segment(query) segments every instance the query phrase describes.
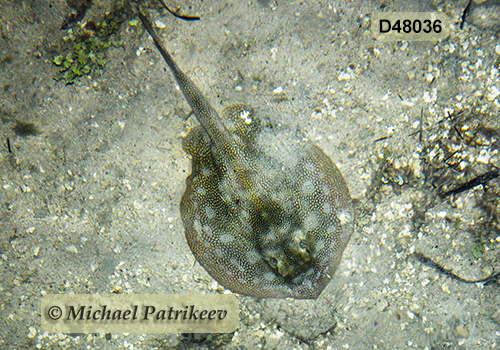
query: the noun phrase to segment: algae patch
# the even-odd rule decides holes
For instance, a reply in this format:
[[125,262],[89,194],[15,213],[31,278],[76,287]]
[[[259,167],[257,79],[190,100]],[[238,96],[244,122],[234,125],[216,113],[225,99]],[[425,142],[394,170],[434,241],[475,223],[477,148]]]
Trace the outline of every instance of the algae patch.
[[86,21],[85,23],[79,22],[72,28],[68,29],[68,33],[63,39],[70,44],[70,49],[66,53],[58,55],[53,59],[53,63],[59,67],[59,75],[53,78],[57,81],[63,80],[66,84],[70,84],[82,76],[98,74],[104,67],[108,61],[106,53],[108,48],[123,46],[123,40],[120,39],[120,27],[127,17],[122,6],[117,6],[113,11],[105,15],[102,21],[96,23],[91,20]]
[[29,123],[21,121],[17,120],[19,121],[16,121],[14,126],[13,129],[14,133],[19,136],[26,136],[35,135],[39,133],[38,129],[34,123]]

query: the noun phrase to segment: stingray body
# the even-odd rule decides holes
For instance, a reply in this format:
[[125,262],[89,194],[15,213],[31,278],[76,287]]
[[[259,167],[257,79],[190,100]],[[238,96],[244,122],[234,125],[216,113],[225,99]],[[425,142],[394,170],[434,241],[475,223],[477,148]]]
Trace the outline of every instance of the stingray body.
[[249,105],[236,105],[225,109],[221,118],[193,82],[181,71],[160,42],[147,18],[140,13],[141,19],[178,83],[200,125],[192,129],[183,142],[183,147],[192,158],[192,172],[186,181],[186,189],[181,201],[180,209],[187,241],[196,259],[216,281],[233,292],[256,297],[315,299],[321,294],[337,268],[354,227],[354,210],[347,186],[337,167],[323,151],[307,139],[301,132],[268,120],[264,123]]

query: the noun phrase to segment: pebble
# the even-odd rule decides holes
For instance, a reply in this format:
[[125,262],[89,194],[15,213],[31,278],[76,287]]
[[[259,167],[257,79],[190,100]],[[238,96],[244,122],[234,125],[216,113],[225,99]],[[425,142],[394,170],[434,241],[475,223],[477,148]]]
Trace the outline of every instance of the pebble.
[[481,3],[473,2],[471,3],[471,7],[469,13],[466,17],[466,22],[470,23],[482,30],[489,30],[496,31],[500,30],[500,0],[489,0]]

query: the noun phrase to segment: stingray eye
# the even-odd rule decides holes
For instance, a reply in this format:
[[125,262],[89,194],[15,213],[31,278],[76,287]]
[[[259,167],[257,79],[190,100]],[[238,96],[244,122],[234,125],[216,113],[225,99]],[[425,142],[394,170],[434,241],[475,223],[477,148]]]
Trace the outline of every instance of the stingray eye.
[[301,241],[299,245],[301,250],[299,253],[304,262],[309,262],[311,261],[313,257],[311,253],[309,245],[304,241]]

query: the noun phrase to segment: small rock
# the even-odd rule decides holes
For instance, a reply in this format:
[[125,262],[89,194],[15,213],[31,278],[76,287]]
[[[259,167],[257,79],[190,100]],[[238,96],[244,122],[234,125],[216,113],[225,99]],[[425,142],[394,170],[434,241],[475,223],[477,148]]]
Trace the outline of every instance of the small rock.
[[38,208],[40,209],[34,209],[34,217],[37,218],[44,218],[48,213],[47,209],[43,208]]
[[461,338],[467,338],[469,334],[468,333],[467,329],[462,325],[458,325],[455,330],[456,335]]
[[483,30],[491,30],[495,31],[500,30],[500,0],[490,0],[480,3],[472,1],[471,6],[469,13],[466,17],[466,21]]

